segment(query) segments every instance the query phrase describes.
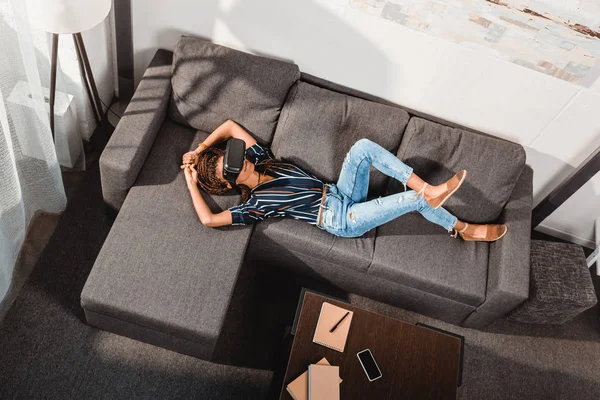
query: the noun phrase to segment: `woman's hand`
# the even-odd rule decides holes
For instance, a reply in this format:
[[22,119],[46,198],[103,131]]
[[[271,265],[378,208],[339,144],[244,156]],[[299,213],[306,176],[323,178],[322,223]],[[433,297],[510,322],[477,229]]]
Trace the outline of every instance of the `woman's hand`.
[[198,176],[197,172],[193,166],[187,165],[184,169],[185,179],[186,177],[186,182],[188,187],[196,187],[197,180]]
[[184,154],[182,158],[183,166],[196,166],[198,162],[198,157],[196,152],[195,151],[191,151]]

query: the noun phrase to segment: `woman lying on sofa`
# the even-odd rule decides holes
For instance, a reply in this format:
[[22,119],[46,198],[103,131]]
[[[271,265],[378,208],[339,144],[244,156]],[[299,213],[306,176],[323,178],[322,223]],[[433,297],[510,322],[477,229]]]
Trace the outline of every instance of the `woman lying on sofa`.
[[[436,186],[426,183],[414,173],[412,169],[392,154],[377,144],[367,139],[358,140],[347,153],[337,184],[326,184],[294,165],[276,160],[268,149],[261,147],[252,136],[230,119],[220,126],[201,143],[195,151],[184,154],[182,167],[195,209],[201,222],[207,226],[243,225],[260,221],[268,217],[291,217],[314,225],[334,235],[345,237],[358,237],[372,229],[412,211],[417,211],[428,220],[443,227],[455,237],[459,235],[466,241],[495,241],[503,237],[507,231],[506,225],[491,224],[485,225],[469,224],[459,220],[441,206],[460,187],[466,176],[464,169],[444,183]],[[232,185],[223,177],[224,150],[211,146],[230,137],[244,140],[246,147],[244,165],[235,182],[242,194],[242,203],[220,213],[213,213],[200,194],[197,185],[210,194],[221,195],[232,189]],[[412,190],[367,201],[370,166],[399,181]]]

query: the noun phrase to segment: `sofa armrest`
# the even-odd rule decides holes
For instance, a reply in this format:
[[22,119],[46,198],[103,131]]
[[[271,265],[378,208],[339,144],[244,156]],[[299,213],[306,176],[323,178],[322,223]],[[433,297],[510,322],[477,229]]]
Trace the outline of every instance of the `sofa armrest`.
[[99,159],[102,190],[105,203],[111,212],[117,212],[121,207],[129,190],[133,185],[147,156],[166,115],[171,94],[172,51],[158,50],[144,74],[129,104]]
[[508,230],[507,236],[498,241],[490,244],[486,300],[465,321],[464,326],[480,328],[507,314],[529,297],[531,225],[533,188],[533,171],[529,166],[525,166],[501,215],[499,222],[507,224]]

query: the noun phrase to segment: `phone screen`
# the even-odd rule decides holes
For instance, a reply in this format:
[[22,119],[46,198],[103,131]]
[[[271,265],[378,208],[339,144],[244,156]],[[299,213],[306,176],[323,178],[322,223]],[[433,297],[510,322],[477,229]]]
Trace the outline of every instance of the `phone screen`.
[[370,351],[371,350],[363,350],[357,354],[358,357],[370,381],[376,380],[382,376],[381,372],[378,367]]

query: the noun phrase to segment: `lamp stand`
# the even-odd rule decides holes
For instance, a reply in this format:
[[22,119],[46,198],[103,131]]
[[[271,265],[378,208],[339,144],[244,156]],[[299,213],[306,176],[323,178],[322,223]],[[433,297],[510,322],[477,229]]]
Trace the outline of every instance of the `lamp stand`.
[[[81,33],[74,33],[73,38],[78,60],[80,70],[88,97],[93,110],[94,118],[99,126],[102,121],[102,104],[100,100],[95,82]],[[56,85],[57,55],[58,51],[58,34],[52,34],[51,67],[50,90],[50,124],[53,140],[55,136],[54,125],[54,112]]]
[[55,102],[56,82],[57,59],[58,45],[58,34],[52,34],[51,62],[50,92],[49,107],[50,105],[50,125],[53,141],[55,137],[54,132],[54,106]]
[[[93,109],[95,107],[98,125],[101,121],[103,112],[102,105],[95,82],[81,33],[75,33],[73,37],[79,60],[81,73],[86,83],[86,90]],[[83,67],[82,69],[81,59],[83,62]]]

